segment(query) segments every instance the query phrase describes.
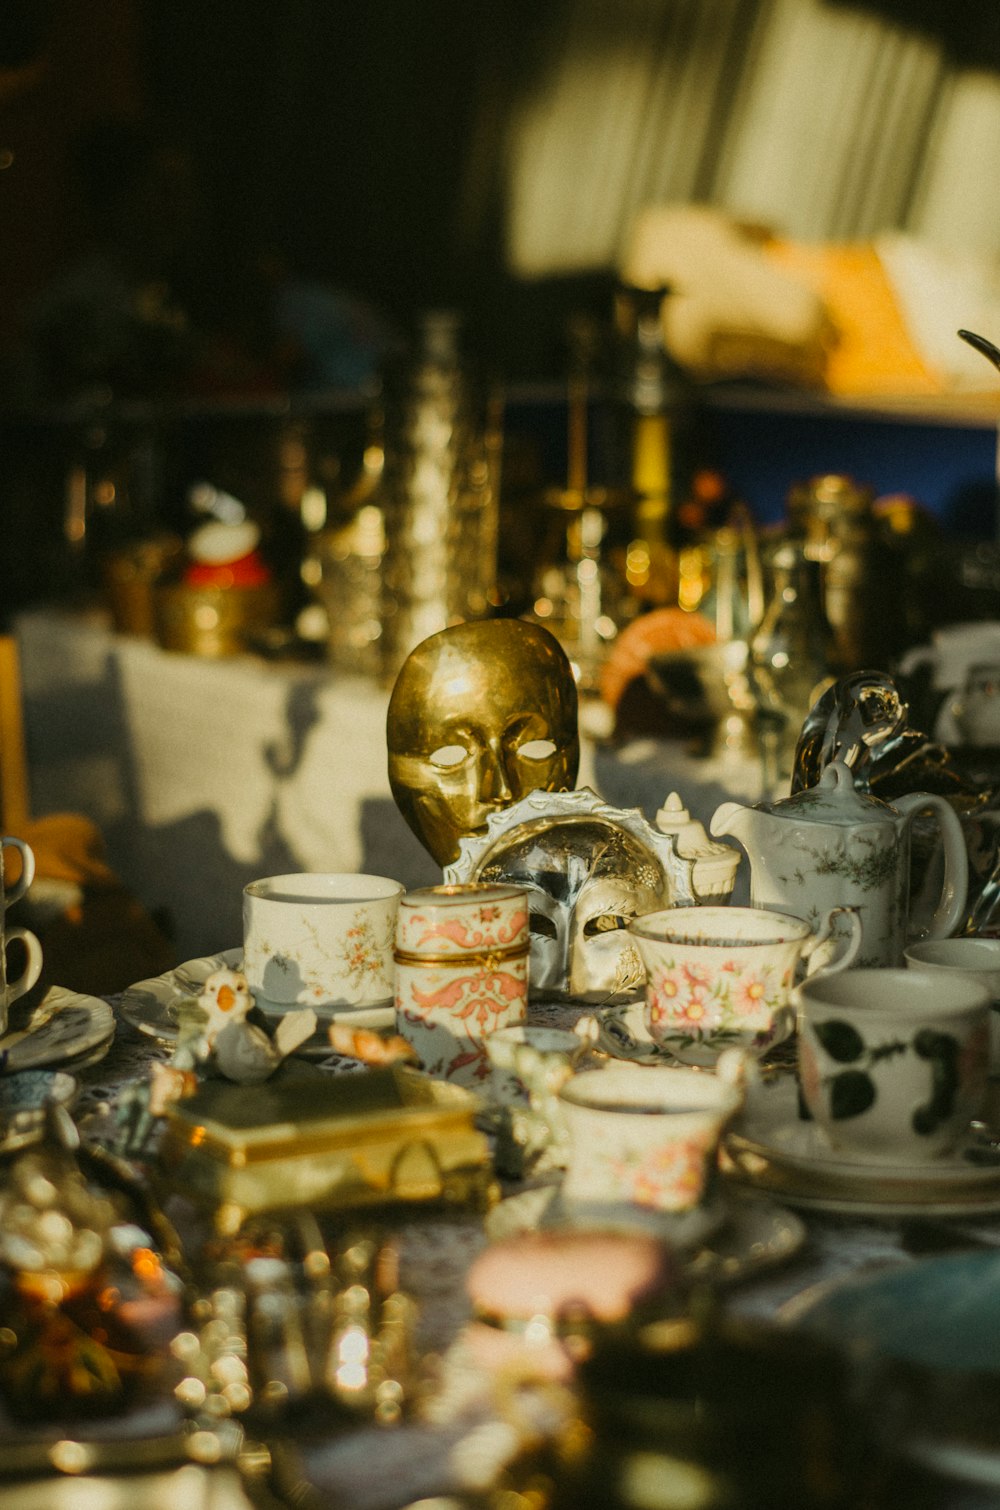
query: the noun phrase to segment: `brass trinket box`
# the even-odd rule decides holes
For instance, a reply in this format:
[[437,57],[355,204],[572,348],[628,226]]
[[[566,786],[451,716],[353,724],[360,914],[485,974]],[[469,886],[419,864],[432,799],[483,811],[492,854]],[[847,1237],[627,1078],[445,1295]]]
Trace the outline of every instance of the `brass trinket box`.
[[252,1090],[223,1081],[204,1083],[194,1095],[173,1105],[159,1153],[159,1180],[166,1190],[214,1207],[214,1224],[220,1233],[234,1233],[248,1215],[304,1206],[314,1209],[354,1208],[379,1204],[430,1202],[486,1208],[493,1196],[493,1176],[486,1137],[473,1124],[479,1101],[470,1092],[399,1066],[315,1078],[279,1077]]

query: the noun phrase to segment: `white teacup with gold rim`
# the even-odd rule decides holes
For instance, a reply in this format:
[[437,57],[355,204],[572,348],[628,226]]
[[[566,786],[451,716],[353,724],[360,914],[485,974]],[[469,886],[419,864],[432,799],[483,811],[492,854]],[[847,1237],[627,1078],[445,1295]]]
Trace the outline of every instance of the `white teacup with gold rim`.
[[309,1006],[315,1009],[390,1007],[395,987],[393,945],[398,907],[404,888],[398,881],[382,876],[347,873],[293,873],[258,879],[243,888],[244,953],[243,969],[257,1003],[271,1012]]
[[[832,937],[834,914],[829,912],[818,929],[794,915],[761,908],[700,906],[665,910],[639,917],[629,927],[647,970],[645,1023],[652,1039],[684,1064],[711,1066],[728,1046],[759,1056],[795,1030],[795,1011],[789,1000],[800,961],[807,961]],[[823,968],[830,971],[846,968],[856,956],[861,944],[860,922],[853,913],[848,920],[849,938],[838,957]]]

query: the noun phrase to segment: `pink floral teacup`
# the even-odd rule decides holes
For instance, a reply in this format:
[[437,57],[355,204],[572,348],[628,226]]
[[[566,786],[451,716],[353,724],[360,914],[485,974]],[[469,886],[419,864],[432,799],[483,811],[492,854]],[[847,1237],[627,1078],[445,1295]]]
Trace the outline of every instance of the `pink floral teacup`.
[[618,1064],[574,1075],[559,1092],[570,1143],[568,1168],[561,1191],[561,1204],[570,1215],[597,1225],[617,1224],[625,1215],[644,1213],[671,1219],[677,1237],[703,1237],[711,1224],[713,1188],[717,1149],[725,1125],[743,1103],[742,1056],[735,1053],[714,1075],[677,1067]]
[[[757,1056],[790,1035],[795,1026],[795,1011],[789,1000],[800,961],[809,960],[830,937],[835,913],[830,912],[817,929],[798,917],[768,909],[708,906],[670,909],[642,916],[629,925],[647,972],[645,1021],[651,1038],[683,1063],[701,1066],[714,1064],[725,1047],[739,1047]],[[842,970],[855,959],[862,938],[857,913],[850,913],[851,936],[839,957],[824,966],[824,971]]]

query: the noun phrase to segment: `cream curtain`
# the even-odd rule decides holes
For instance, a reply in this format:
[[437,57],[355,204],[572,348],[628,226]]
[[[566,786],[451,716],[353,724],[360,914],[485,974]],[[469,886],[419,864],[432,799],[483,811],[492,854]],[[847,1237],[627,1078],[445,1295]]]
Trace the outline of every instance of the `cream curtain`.
[[995,74],[955,68],[935,39],[854,7],[813,0],[578,0],[562,17],[548,67],[511,115],[505,162],[507,249],[509,265],[522,278],[614,266],[638,209],[650,203],[703,201],[801,240],[869,239],[887,230],[906,230],[944,248],[1000,257],[1000,221],[988,190],[1000,182],[1000,80]]

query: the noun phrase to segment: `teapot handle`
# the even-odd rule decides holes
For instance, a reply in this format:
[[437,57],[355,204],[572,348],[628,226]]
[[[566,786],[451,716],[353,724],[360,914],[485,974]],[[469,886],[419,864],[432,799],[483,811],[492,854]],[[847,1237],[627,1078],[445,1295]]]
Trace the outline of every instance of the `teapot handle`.
[[943,843],[944,871],[940,895],[934,908],[925,907],[910,915],[907,936],[933,939],[949,937],[955,932],[965,914],[968,889],[968,857],[964,834],[958,816],[945,798],[929,793],[912,793],[894,799],[894,805],[909,828],[920,813],[932,812],[937,815]]
[[[856,961],[862,945],[862,925],[859,910],[855,907],[839,906],[830,909],[811,938],[807,940],[800,957],[807,965],[806,976],[835,973],[847,968]],[[818,953],[820,946],[831,940],[836,920],[840,917],[846,917],[848,926],[848,937],[840,953],[831,957],[828,949]]]

